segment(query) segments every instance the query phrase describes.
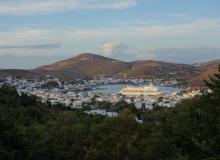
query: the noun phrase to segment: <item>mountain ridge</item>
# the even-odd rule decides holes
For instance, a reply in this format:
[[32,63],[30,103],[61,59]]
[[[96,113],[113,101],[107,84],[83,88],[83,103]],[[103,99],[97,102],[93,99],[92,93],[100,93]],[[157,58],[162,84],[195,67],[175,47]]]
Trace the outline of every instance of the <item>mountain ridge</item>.
[[137,77],[146,78],[165,78],[172,72],[176,72],[180,78],[184,78],[179,76],[182,75],[180,70],[184,71],[187,75],[191,74],[188,68],[194,69],[194,67],[189,65],[183,64],[178,64],[166,62],[149,60],[145,60],[128,62],[120,61],[102,56],[94,54],[88,53],[84,53],[66,60],[54,63],[49,65],[39,67],[36,69],[44,70],[57,71],[68,72],[72,72],[72,74],[81,74],[83,78],[83,76],[88,77],[107,76],[114,77],[133,78]]
[[71,58],[60,61],[47,65],[41,66],[31,70],[0,70],[0,75],[4,75],[23,76],[28,75],[28,77],[44,77],[48,75],[52,77],[57,77],[65,80],[69,80],[77,78],[96,77],[104,77],[127,78],[148,78],[155,79],[153,78],[170,79],[175,79],[179,80],[184,81],[189,84],[194,86],[198,85],[203,86],[203,78],[208,78],[208,75],[214,74],[217,70],[220,60],[211,61],[199,64],[180,64],[171,62],[167,62],[151,60],[141,60],[126,62],[98,55],[91,53],[84,53],[78,55]]

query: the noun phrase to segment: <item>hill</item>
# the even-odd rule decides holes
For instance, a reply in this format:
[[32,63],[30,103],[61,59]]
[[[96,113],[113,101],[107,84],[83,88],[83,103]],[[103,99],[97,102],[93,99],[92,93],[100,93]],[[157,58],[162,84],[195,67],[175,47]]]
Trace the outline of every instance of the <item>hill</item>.
[[129,68],[129,64],[125,62],[123,62],[116,60],[97,55],[89,53],[84,53],[72,58],[49,65],[43,66],[36,68],[39,70],[51,71],[55,71],[59,73],[66,73],[71,75],[75,77],[89,77],[108,76],[113,76],[118,73],[128,68]]
[[196,77],[191,77],[188,81],[191,85],[196,86],[204,86],[204,82],[203,81],[204,79],[208,79],[209,77],[210,76],[211,76],[218,71],[218,65],[220,64],[220,60],[215,60],[213,61],[207,62],[199,64],[197,64],[195,65],[199,72],[200,73],[195,76]]
[[217,60],[199,64],[188,65],[186,64],[180,64],[158,61],[147,60],[128,62],[121,61],[90,53],[85,53],[74,57],[51,64],[43,66],[38,67],[35,69],[30,70],[26,70],[4,69],[0,70],[0,77],[5,77],[10,75],[16,77],[40,78],[51,77],[57,77],[64,80],[71,80],[77,78],[107,77],[124,78],[149,78],[174,79],[181,80],[193,86],[204,86],[203,79],[208,79],[209,75],[213,75],[217,70],[220,60]]
[[0,69],[0,77],[6,77],[11,76],[19,78],[25,77],[29,78],[33,78],[36,77],[36,78],[40,76],[38,73],[30,70],[14,69]]
[[143,61],[125,62],[112,59],[97,55],[89,53],[85,53],[75,57],[49,65],[43,66],[37,68],[38,70],[51,71],[55,71],[61,73],[67,73],[72,75],[76,75],[82,77],[94,77],[105,76],[110,77],[131,78],[172,78],[185,79],[197,72],[196,67],[190,65],[170,63],[157,61],[153,61],[147,60]]

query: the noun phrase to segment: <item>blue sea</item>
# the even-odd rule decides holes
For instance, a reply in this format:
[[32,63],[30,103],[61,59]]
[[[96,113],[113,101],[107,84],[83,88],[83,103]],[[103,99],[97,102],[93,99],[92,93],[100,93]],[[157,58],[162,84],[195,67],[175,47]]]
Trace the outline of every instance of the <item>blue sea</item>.
[[[118,84],[114,85],[107,85],[101,86],[97,89],[92,91],[95,92],[105,93],[109,94],[107,93],[111,94],[115,94],[119,93],[122,89],[123,88],[130,86],[134,86],[133,85],[121,84]],[[183,90],[182,88],[174,87],[161,86],[157,86],[161,92],[168,93],[178,93],[182,91]],[[144,86],[140,86],[138,87],[142,87]]]

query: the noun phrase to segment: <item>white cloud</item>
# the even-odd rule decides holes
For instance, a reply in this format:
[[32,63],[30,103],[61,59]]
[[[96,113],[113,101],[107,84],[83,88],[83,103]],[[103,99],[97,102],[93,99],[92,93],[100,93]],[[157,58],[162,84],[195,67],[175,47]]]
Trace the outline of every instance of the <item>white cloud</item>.
[[88,9],[125,9],[136,5],[136,0],[104,0],[106,1],[98,0],[21,0],[16,1],[12,0],[10,1],[2,0],[4,1],[0,1],[0,15],[18,15],[37,14],[52,13],[54,12],[71,10]]
[[168,16],[177,18],[181,19],[185,19],[192,18],[190,14],[188,13],[170,13],[172,14],[168,14]]
[[[106,44],[102,48],[103,52],[107,55],[115,53],[124,52],[129,48],[126,44],[130,44],[129,50],[136,50],[142,51],[157,48],[185,48],[197,45],[207,45],[211,47],[219,47],[220,35],[220,21],[215,19],[202,19],[204,20],[194,21],[190,23],[182,24],[175,24],[163,25],[159,24],[149,25],[138,27],[133,26],[121,28],[112,28],[80,29],[58,29],[60,30],[53,29],[49,30],[41,29],[28,29],[9,31],[0,31],[0,46],[8,46],[13,45],[17,46],[27,44],[55,44],[58,42],[62,43],[62,47],[54,49],[55,50],[51,49],[51,53],[57,52],[69,54],[75,52],[75,53],[84,52],[94,52],[96,53],[100,51],[100,46],[107,42],[111,42]],[[29,49],[30,48],[26,48],[21,50],[19,49],[1,49],[0,54],[8,54],[12,53],[21,55],[40,54],[49,54],[47,50],[41,48],[42,52],[35,52]],[[123,43],[114,43],[116,42],[125,42]]]
[[46,44],[31,44],[15,45],[0,45],[0,49],[53,49],[60,48],[62,45],[59,43],[48,43]]
[[177,48],[166,48],[154,49],[141,52],[139,52],[136,54],[135,54],[137,59],[145,59],[158,60],[171,62],[184,63],[188,64],[192,63],[207,62],[205,61],[215,60],[220,58],[220,48],[211,47],[207,46],[203,46],[197,47],[193,46],[195,47]]
[[109,43],[105,43],[101,49],[102,49],[102,53],[107,56],[109,56],[115,54],[119,54],[123,53],[127,50],[129,46],[123,43],[117,43],[107,42]]

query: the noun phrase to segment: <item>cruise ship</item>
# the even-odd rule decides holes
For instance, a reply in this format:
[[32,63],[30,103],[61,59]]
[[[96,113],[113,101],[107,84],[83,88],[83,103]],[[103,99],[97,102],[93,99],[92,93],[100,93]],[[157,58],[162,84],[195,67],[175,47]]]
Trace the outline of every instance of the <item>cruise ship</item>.
[[123,88],[120,92],[121,94],[126,95],[130,95],[139,96],[137,95],[141,96],[139,95],[150,96],[157,96],[163,94],[163,93],[159,91],[159,89],[155,86],[151,84],[151,85],[146,86],[142,87],[129,87]]

